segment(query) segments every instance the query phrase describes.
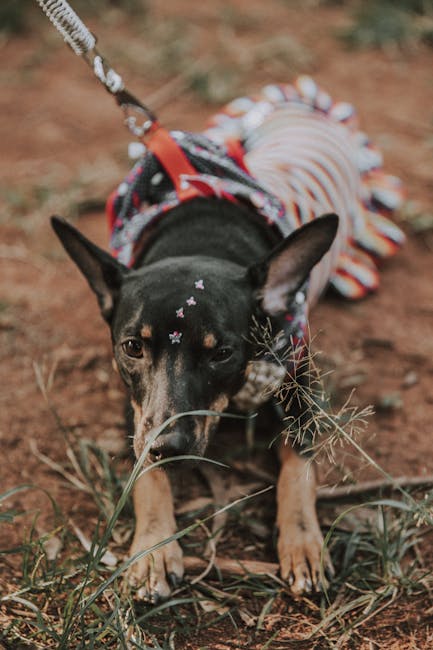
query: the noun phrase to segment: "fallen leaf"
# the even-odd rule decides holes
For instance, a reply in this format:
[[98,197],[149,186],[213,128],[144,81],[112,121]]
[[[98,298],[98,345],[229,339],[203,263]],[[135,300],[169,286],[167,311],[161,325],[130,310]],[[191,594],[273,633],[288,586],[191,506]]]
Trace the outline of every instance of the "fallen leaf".
[[225,614],[231,609],[225,605],[221,605],[219,602],[214,600],[200,599],[199,601],[200,605],[205,612],[208,613],[212,612],[216,612],[221,615]]
[[257,617],[251,614],[245,609],[240,609],[239,608],[238,613],[242,621],[245,625],[247,627],[253,627],[255,626],[257,621]]
[[417,373],[414,371],[409,371],[405,376],[402,383],[402,387],[407,388],[411,387],[419,382],[419,378]]
[[52,535],[42,543],[44,549],[48,560],[52,561],[56,559],[62,547],[62,542],[60,538],[56,535]]

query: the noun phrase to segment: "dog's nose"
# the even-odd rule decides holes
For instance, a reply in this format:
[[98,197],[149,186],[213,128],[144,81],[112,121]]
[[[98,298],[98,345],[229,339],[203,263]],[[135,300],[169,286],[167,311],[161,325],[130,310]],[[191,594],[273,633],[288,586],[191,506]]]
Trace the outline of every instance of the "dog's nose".
[[174,457],[187,453],[189,448],[187,436],[180,432],[175,431],[170,433],[162,434],[155,440],[150,451],[150,455],[153,460],[161,460],[165,458]]

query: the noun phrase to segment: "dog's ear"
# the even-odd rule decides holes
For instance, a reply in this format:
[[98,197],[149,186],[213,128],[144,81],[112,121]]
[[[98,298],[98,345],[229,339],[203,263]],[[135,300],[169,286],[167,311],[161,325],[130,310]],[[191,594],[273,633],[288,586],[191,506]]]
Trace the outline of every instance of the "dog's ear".
[[102,315],[106,321],[110,322],[116,297],[124,277],[128,272],[128,268],[115,260],[111,255],[94,244],[63,218],[55,216],[51,218],[52,227],[67,252],[86,278],[91,288],[97,296]]
[[264,311],[272,315],[286,311],[291,295],[295,293],[307,278],[312,269],[329,249],[335,237],[338,227],[338,217],[334,214],[329,214],[316,219],[296,230],[282,242],[263,260],[249,269],[249,275],[256,289]]

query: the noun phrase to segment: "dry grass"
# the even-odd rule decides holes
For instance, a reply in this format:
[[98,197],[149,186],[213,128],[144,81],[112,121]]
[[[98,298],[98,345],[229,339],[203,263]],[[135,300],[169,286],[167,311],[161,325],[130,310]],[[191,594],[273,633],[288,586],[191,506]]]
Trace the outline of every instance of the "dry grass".
[[[8,504],[29,489],[42,494],[36,484],[19,485],[0,495],[0,530],[3,539],[19,539],[0,547],[0,643],[6,650],[24,647],[65,649],[215,647],[215,639],[225,640],[227,647],[286,648],[374,648],[379,638],[382,648],[396,648],[396,635],[418,628],[418,639],[399,648],[431,647],[432,578],[425,555],[427,545],[422,541],[433,521],[433,492],[413,493],[399,486],[392,498],[352,499],[351,505],[334,503],[323,509],[323,520],[328,522],[326,540],[338,573],[328,594],[294,600],[285,585],[273,574],[244,571],[242,575],[210,573],[199,580],[186,582],[164,604],[146,607],[124,588],[121,576],[133,560],[122,561],[132,533],[130,491],[141,466],[137,464],[131,474],[92,441],[78,438],[53,407],[51,397],[55,389],[55,373],[49,378],[36,369],[38,385],[57,426],[59,445],[63,443],[65,461],[60,464],[34,450],[60,482],[65,483],[77,502],[85,505],[97,522],[83,520],[79,525],[46,493],[51,509],[51,523],[42,533],[38,527],[38,511],[25,512]],[[201,100],[219,103],[247,85],[258,65],[275,79],[310,67],[313,56],[294,40],[283,39],[277,33],[253,49],[242,47],[244,33],[255,29],[234,11],[225,11],[223,26],[205,57],[191,46],[206,37],[206,28],[200,25],[194,33],[175,22],[166,24],[163,32],[152,32],[144,18],[137,21],[137,32],[128,43],[130,74],[136,69],[159,84],[161,79],[177,81],[165,93],[163,102],[191,88]],[[348,448],[390,483],[394,480],[363,450],[363,437],[370,410],[353,408],[348,401],[333,410],[327,399],[326,382],[315,354],[308,350],[310,368],[307,387],[301,378],[307,367],[302,364],[283,390],[311,405],[310,418],[305,422],[287,417],[285,435],[301,440],[311,436],[311,452],[333,464],[340,458],[339,450]],[[57,199],[58,177],[22,191],[21,186],[2,188],[14,224],[31,211],[37,221],[51,212],[69,212],[91,198],[99,200],[121,175],[119,168],[105,158],[92,169],[82,168],[68,190]],[[385,47],[396,42],[413,44],[431,38],[431,2],[420,2],[426,12],[404,12],[403,0],[393,9],[382,0],[389,28],[384,29],[374,8],[358,14],[350,38],[354,44]],[[224,510],[229,513],[228,533],[220,539],[218,554],[226,558],[243,560],[241,551],[247,542],[255,557],[269,558],[271,529],[258,523],[257,513],[267,514],[272,507],[266,494],[247,499],[233,498]],[[179,532],[186,554],[201,556],[216,531],[209,531],[215,513],[209,511],[209,504],[192,499],[181,515]],[[412,227],[431,231],[431,215],[423,215]],[[12,21],[22,18],[22,2],[12,2]],[[271,332],[260,332],[261,344],[269,347]],[[107,22],[120,14],[112,7],[103,17]],[[109,178],[100,179],[99,170],[104,169]],[[250,482],[258,476],[245,470]],[[172,34],[182,32],[174,46]]]
[[[296,627],[295,637],[309,643],[309,647],[343,647],[349,637],[361,641],[370,620],[405,598],[427,598],[432,586],[430,573],[424,565],[421,549],[425,526],[432,524],[433,492],[417,498],[399,485],[396,489],[399,499],[378,498],[349,506],[333,504],[333,520],[325,539],[338,571],[331,589],[322,596],[293,601],[286,586],[273,572],[255,574],[247,569],[215,578],[210,564],[205,573],[176,590],[169,600],[156,606],[146,606],[134,600],[134,594],[123,583],[123,574],[133,561],[173,539],[181,539],[187,555],[201,555],[219,531],[210,532],[209,525],[218,512],[229,511],[229,527],[249,530],[251,545],[260,547],[260,532],[255,522],[249,523],[251,498],[260,504],[264,491],[259,489],[250,497],[237,498],[214,514],[194,500],[184,508],[179,533],[133,558],[121,561],[132,532],[129,492],[143,467],[139,459],[130,475],[121,474],[106,452],[90,441],[79,439],[61,420],[50,399],[55,384],[53,372],[44,373],[35,366],[37,382],[64,442],[67,463],[59,465],[34,449],[34,453],[64,480],[79,498],[92,498],[98,522],[95,528],[82,531],[52,501],[53,527],[45,533],[38,532],[35,518],[22,543],[0,550],[6,565],[0,602],[1,637],[6,644],[25,642],[36,648],[181,648],[210,629],[224,627],[233,638],[249,638],[253,647],[284,647],[273,644],[284,640],[287,626]],[[312,414],[302,426],[313,429],[312,448],[314,454],[325,454],[332,463],[336,445],[351,445],[383,475],[388,476],[363,450],[359,439],[367,412],[354,410],[347,403],[333,414],[324,397],[323,381],[313,355],[307,350],[310,367],[314,368],[310,385],[300,382],[298,373],[282,391],[290,390],[296,400],[296,390],[302,390],[302,401],[310,399]],[[39,489],[32,485],[22,485],[1,495],[2,510],[0,526],[14,526],[19,529],[23,513],[7,508],[8,500],[20,491]],[[288,419],[286,434],[299,436],[301,423]],[[234,557],[223,536],[217,555]],[[263,346],[269,346],[271,333],[262,330]]]

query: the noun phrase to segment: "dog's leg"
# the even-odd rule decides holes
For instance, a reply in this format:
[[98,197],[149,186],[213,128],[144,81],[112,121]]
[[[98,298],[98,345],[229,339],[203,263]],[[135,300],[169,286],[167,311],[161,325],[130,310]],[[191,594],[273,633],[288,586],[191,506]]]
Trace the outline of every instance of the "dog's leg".
[[[282,578],[288,581],[294,594],[315,590],[319,590],[322,582],[320,569],[323,540],[317,517],[315,504],[316,500],[316,485],[313,466],[308,460],[300,457],[289,443],[282,443],[279,450],[281,468],[277,486],[277,525],[279,530],[278,547],[278,553]],[[324,569],[332,570],[327,560]]]
[[[170,482],[165,472],[161,469],[156,468],[147,471],[140,476],[134,487],[134,506],[136,518],[136,528],[131,550],[131,555],[147,549],[169,537],[176,531],[176,527]],[[159,599],[168,597],[170,593],[170,586],[176,586],[183,576],[183,568],[182,551],[177,541],[172,541],[137,561],[128,572],[128,580],[131,585],[139,588],[138,596],[156,603]]]

